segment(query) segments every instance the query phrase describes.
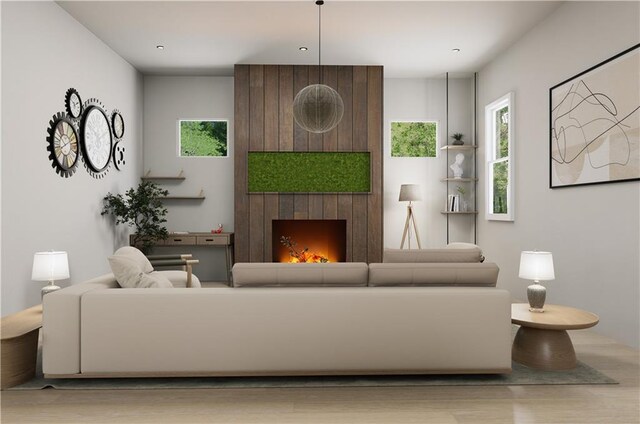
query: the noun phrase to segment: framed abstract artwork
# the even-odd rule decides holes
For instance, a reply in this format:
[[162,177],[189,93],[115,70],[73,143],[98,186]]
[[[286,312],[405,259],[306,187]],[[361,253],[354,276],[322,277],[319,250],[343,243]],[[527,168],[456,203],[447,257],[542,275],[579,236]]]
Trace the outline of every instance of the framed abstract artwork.
[[640,43],[606,60],[551,88],[549,93],[550,109],[550,188],[640,180]]

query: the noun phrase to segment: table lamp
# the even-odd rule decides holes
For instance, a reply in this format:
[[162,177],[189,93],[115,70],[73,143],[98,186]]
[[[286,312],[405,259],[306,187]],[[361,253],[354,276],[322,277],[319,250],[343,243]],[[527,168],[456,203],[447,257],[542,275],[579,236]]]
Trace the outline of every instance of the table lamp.
[[519,273],[519,278],[534,280],[534,284],[527,287],[527,295],[530,307],[529,310],[533,312],[544,312],[544,306],[546,295],[546,288],[539,283],[540,281],[555,280],[553,260],[551,252],[533,251],[523,251],[521,255]]
[[420,193],[420,186],[416,184],[402,184],[400,190],[399,199],[400,203],[405,201],[409,202],[407,206],[407,214],[400,248],[403,249],[405,241],[408,237],[408,248],[411,249],[410,238],[412,224],[416,235],[416,239],[419,250],[421,247],[418,231],[412,209],[412,202],[422,200]]
[[32,273],[32,281],[48,281],[48,284],[41,289],[41,297],[49,293],[60,289],[60,287],[54,284],[54,281],[66,279],[70,277],[68,263],[68,257],[67,252],[60,251],[58,252],[51,251],[47,252],[38,252],[34,254]]

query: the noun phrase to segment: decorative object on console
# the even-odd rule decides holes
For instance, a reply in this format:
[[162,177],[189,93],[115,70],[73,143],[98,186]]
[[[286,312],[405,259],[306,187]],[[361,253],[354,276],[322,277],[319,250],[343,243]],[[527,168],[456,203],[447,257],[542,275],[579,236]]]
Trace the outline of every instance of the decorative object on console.
[[65,108],[68,115],[72,118],[77,119],[81,116],[83,109],[83,105],[80,97],[78,92],[73,88],[67,90],[65,97]]
[[450,165],[450,169],[452,170],[454,177],[454,178],[459,179],[463,177],[463,172],[462,163],[464,162],[465,158],[464,154],[462,153],[456,153],[454,164]]
[[454,142],[453,140],[452,145],[464,145],[464,141],[462,140],[464,136],[462,133],[454,133],[451,138],[453,138]]
[[125,148],[126,147],[122,146],[122,142],[116,142],[114,146],[113,153],[113,161],[114,165],[117,170],[121,170],[122,168],[125,164],[125,157],[124,159]]
[[78,135],[76,126],[72,120],[68,118],[66,114],[59,112],[53,116],[49,124],[47,142],[48,144],[47,149],[49,152],[49,158],[52,162],[52,166],[60,176],[67,178],[74,174],[77,167],[79,154]]
[[162,197],[167,196],[168,191],[160,188],[154,183],[149,181],[142,181],[136,189],[131,188],[125,193],[124,197],[120,194],[113,195],[109,193],[103,198],[104,204],[101,215],[109,214],[114,216],[116,224],[125,224],[135,228],[135,239],[134,244],[139,247],[144,253],[148,253],[157,240],[165,240],[168,236],[168,231],[163,225],[166,221],[167,209],[163,206]]
[[550,117],[550,188],[602,183],[640,180],[640,134],[640,79],[640,43],[549,89]]
[[400,190],[399,199],[400,203],[405,201],[409,202],[407,206],[407,214],[400,248],[403,249],[404,247],[405,240],[408,239],[408,248],[411,249],[411,227],[412,225],[415,232],[418,248],[421,249],[421,245],[418,230],[412,208],[412,202],[422,200],[420,193],[420,186],[416,184],[402,184]]
[[103,106],[98,99],[92,98],[84,104],[84,111],[81,122],[81,145],[85,167],[91,176],[95,178],[103,178],[107,172],[111,160],[113,143],[111,127]]
[[544,306],[546,295],[546,288],[539,283],[539,281],[554,280],[555,278],[553,260],[551,252],[531,251],[522,251],[519,272],[519,278],[534,280],[534,284],[527,287],[527,294],[530,306],[529,310],[533,312],[544,312]]
[[60,289],[61,288],[53,283],[56,281],[70,278],[67,252],[61,251],[49,251],[47,252],[38,252],[34,254],[32,273],[32,281],[47,281],[48,283],[41,291],[42,298],[47,294]]
[[[325,133],[336,127],[341,120],[344,112],[344,105],[342,99],[336,90],[324,84],[319,83],[310,85],[304,88],[297,93],[294,99],[293,106],[293,113],[295,121],[299,126],[307,131],[314,133]],[[319,32],[318,47],[318,58],[320,73],[320,82],[322,78],[321,55],[321,7],[325,2],[322,0],[318,0],[314,3],[318,6],[318,26]]]
[[223,224],[218,224],[218,225],[217,229],[211,231],[212,234],[221,234],[223,231]]

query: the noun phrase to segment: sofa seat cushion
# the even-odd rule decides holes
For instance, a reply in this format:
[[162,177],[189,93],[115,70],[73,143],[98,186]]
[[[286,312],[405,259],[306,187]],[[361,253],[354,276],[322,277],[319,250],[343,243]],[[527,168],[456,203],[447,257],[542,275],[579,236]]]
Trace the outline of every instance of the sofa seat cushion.
[[499,267],[493,263],[415,263],[411,264],[393,263],[377,263],[369,265],[369,286],[454,286],[477,287],[495,287],[497,282]]
[[[187,272],[180,270],[165,270],[156,272],[163,275],[167,277],[171,283],[173,287],[179,288],[185,288],[187,281]],[[192,274],[192,278],[191,285],[192,288],[201,288],[201,282],[195,274]]]
[[368,267],[366,263],[347,262],[347,263],[236,263],[233,268],[233,287],[324,287],[367,286],[368,276]]
[[432,249],[415,249],[411,250],[395,249],[385,249],[383,256],[383,263],[477,263],[482,262],[483,258],[481,249],[476,246],[475,248],[454,248]]

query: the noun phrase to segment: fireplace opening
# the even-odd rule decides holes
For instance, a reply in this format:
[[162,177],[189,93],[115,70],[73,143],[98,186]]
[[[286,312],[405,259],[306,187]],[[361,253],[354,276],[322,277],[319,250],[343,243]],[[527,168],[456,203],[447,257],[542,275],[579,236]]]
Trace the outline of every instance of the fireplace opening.
[[346,220],[272,220],[272,242],[273,262],[346,262]]

